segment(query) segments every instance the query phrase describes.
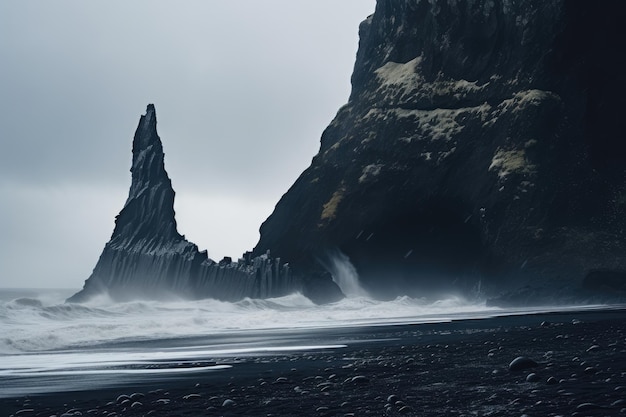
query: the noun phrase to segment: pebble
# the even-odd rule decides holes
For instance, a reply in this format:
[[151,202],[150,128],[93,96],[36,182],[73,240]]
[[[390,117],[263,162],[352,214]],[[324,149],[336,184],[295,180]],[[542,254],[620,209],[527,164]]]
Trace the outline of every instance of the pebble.
[[539,380],[539,376],[535,373],[531,373],[527,375],[526,380],[528,382],[538,382]]
[[580,403],[576,408],[577,411],[585,411],[590,410],[601,409],[602,407],[597,404],[593,403]]
[[555,385],[559,383],[559,381],[554,377],[552,376],[548,378],[546,382],[549,385]]
[[138,408],[144,405],[140,402],[136,401],[131,404],[131,408]]
[[29,414],[34,412],[34,409],[21,409],[15,413],[16,417],[18,415],[22,415]]
[[509,370],[514,372],[529,369],[538,366],[537,362],[527,357],[523,356],[519,356],[512,361],[509,365]]
[[222,407],[233,407],[237,404],[231,399],[227,399],[222,403]]
[[400,400],[400,398],[396,395],[392,395],[394,394],[387,396],[387,403],[394,404],[395,402]]
[[369,383],[369,379],[367,377],[360,375],[358,375],[351,378],[351,382],[354,383],[362,384]]
[[116,400],[117,403],[120,404],[124,401],[126,400],[130,400],[130,397],[127,395],[121,394],[123,395],[119,395]]
[[584,371],[585,374],[596,374],[598,372],[597,368],[593,367],[586,367]]
[[597,351],[601,349],[600,346],[596,345],[593,345],[586,350],[587,353],[591,353]]

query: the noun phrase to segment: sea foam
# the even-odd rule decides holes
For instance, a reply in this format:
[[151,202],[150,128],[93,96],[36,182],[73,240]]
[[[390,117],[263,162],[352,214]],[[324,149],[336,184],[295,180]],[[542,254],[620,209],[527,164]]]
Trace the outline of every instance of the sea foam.
[[353,296],[332,304],[317,306],[298,292],[284,297],[260,300],[247,298],[233,303],[209,299],[193,301],[178,300],[166,301],[138,301],[123,303],[114,303],[105,296],[99,297],[86,304],[65,303],[45,297],[22,297],[7,301],[0,301],[0,354],[9,354],[103,346],[119,343],[143,342],[151,340],[203,337],[235,332],[270,330],[342,327],[369,325],[411,323],[449,320],[451,315],[460,316],[491,312],[495,309],[457,297],[432,302],[403,296],[391,301],[380,301],[364,296]]

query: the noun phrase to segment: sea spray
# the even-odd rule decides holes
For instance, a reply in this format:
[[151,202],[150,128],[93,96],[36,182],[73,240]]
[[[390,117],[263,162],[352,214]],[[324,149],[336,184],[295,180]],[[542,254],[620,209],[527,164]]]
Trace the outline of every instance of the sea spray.
[[382,301],[363,296],[349,297],[335,303],[324,305],[316,305],[298,292],[284,297],[262,300],[249,298],[233,303],[209,299],[189,301],[137,301],[125,303],[107,303],[105,298],[83,305],[47,302],[38,297],[31,296],[29,300],[19,299],[0,301],[0,355],[24,352],[41,352],[60,349],[79,349],[139,343],[146,343],[153,347],[162,342],[198,337],[218,338],[227,334],[249,334],[249,332],[361,326],[370,325],[430,322],[439,320],[446,321],[451,317],[465,318],[488,315],[501,309],[485,307],[484,303],[474,303],[455,297],[435,302],[407,297],[400,297],[394,300]]
[[359,281],[359,277],[355,267],[350,261],[349,257],[337,249],[330,251],[327,255],[328,261],[324,263],[331,274],[334,282],[338,285],[341,290],[346,297],[368,297],[369,295],[361,285]]

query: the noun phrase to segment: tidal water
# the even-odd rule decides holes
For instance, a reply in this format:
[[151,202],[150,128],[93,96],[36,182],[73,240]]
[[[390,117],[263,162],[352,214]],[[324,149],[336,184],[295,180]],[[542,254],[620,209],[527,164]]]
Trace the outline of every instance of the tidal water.
[[201,372],[230,372],[233,357],[280,355],[324,349],[340,349],[368,338],[366,329],[373,327],[445,322],[558,310],[549,308],[506,310],[485,306],[484,302],[469,301],[456,297],[432,301],[402,297],[389,301],[379,301],[363,296],[353,296],[333,304],[317,306],[300,294],[265,300],[246,299],[233,303],[212,300],[188,301],[180,300],[115,303],[105,297],[81,305],[63,303],[75,290],[26,290],[0,289],[0,397],[94,389]]

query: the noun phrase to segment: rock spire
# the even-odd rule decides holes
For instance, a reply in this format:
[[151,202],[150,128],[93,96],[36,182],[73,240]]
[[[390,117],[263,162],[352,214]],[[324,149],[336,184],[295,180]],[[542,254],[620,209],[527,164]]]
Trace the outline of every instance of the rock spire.
[[114,231],[103,251],[91,275],[86,281],[83,289],[68,299],[68,302],[84,302],[99,294],[106,294],[114,300],[121,301],[133,299],[159,299],[171,297],[196,298],[213,298],[225,300],[236,300],[246,297],[260,298],[283,295],[299,290],[298,280],[294,279],[288,266],[280,263],[280,259],[273,259],[267,254],[254,258],[246,256],[235,263],[226,258],[218,263],[208,258],[206,251],[200,252],[195,244],[188,241],[178,233],[175,219],[174,202],[175,193],[165,168],[163,146],[156,130],[157,124],[155,108],[151,103],[141,118],[133,139],[132,179],[128,197],[124,206],[116,218]]

